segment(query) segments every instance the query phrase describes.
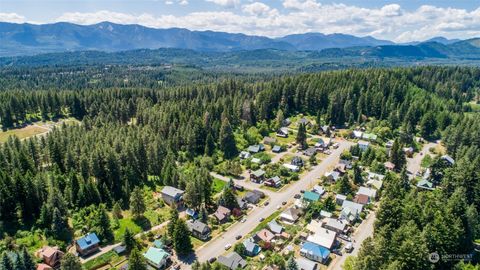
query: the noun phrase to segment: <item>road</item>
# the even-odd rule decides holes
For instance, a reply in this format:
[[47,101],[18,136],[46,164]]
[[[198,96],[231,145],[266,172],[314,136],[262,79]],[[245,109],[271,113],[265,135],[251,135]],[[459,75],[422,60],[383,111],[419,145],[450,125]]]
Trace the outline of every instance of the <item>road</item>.
[[328,268],[330,270],[339,270],[343,269],[343,265],[347,257],[352,256],[356,256],[364,240],[368,237],[373,235],[374,225],[373,227],[376,216],[376,213],[373,211],[371,211],[366,220],[361,223],[351,237],[353,246],[354,247],[353,252],[349,254],[344,252],[344,256],[337,256],[330,264]]
[[324,159],[320,164],[316,166],[297,181],[281,192],[273,192],[269,193],[270,199],[270,204],[266,206],[261,206],[257,207],[250,212],[245,223],[237,223],[231,226],[228,230],[218,237],[210,241],[196,251],[196,259],[201,262],[206,261],[212,257],[216,257],[224,253],[224,247],[228,244],[234,245],[236,236],[240,235],[244,236],[251,232],[259,223],[261,218],[266,218],[276,211],[278,206],[282,204],[283,201],[292,201],[295,194],[300,193],[301,190],[307,189],[313,185],[319,177],[320,177],[338,162],[340,154],[345,150],[349,148],[354,143],[342,140],[338,140],[340,146]]
[[421,168],[421,162],[424,156],[429,153],[429,149],[432,147],[436,147],[438,143],[429,142],[423,146],[421,151],[413,156],[412,158],[407,158],[407,170],[412,173],[414,177],[418,171],[419,172]]

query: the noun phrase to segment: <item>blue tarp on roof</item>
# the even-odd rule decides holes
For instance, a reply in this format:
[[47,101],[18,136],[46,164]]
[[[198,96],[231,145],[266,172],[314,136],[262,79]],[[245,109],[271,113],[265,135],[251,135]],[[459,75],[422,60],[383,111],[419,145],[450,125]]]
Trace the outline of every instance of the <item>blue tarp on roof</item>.
[[89,248],[95,245],[100,243],[100,241],[95,233],[90,233],[76,240],[76,241],[80,249],[84,250]]
[[317,244],[310,242],[305,242],[302,246],[301,248],[302,252],[311,254],[317,257],[320,257],[324,259],[325,260],[330,255],[330,251],[326,248]]

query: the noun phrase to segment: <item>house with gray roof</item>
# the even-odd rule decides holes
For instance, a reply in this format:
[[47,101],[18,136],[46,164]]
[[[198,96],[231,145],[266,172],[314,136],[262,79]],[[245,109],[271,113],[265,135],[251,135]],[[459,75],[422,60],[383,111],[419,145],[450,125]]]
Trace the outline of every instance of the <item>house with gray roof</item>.
[[225,256],[223,255],[219,256],[217,262],[227,267],[232,270],[234,270],[238,268],[244,268],[247,264],[247,263],[239,254],[235,252],[232,252]]
[[161,194],[161,196],[165,203],[171,206],[177,206],[181,204],[182,202],[184,191],[171,186],[166,186],[162,189]]
[[261,250],[261,247],[255,243],[254,243],[252,239],[247,239],[241,244],[243,244],[245,248],[245,252],[247,256],[251,256],[251,257],[255,256],[259,254]]
[[189,230],[193,236],[202,240],[206,240],[210,237],[210,233],[211,231],[208,225],[198,220],[194,220],[194,221],[191,220],[187,222],[187,226]]
[[271,221],[267,224],[271,232],[273,232],[275,234],[281,234],[283,230],[283,227],[274,220]]

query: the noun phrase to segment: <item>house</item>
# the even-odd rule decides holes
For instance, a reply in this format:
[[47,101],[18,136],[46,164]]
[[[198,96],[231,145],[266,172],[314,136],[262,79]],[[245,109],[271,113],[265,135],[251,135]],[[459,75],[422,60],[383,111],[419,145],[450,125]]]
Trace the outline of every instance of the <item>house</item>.
[[322,226],[322,222],[319,221],[315,219],[313,219],[307,224],[306,228],[308,232],[309,231],[312,234],[316,234],[318,230],[323,230]]
[[42,263],[41,263],[37,265],[36,270],[52,270],[54,269],[50,266],[46,264]]
[[320,127],[320,132],[328,136],[330,135],[330,127],[326,125]]
[[338,205],[342,205],[343,203],[347,198],[347,196],[342,194],[336,194],[335,198],[337,206]]
[[288,224],[292,224],[296,222],[299,218],[301,214],[301,211],[297,209],[293,208],[289,208],[285,210],[280,214],[280,220]]
[[236,198],[239,209],[243,210],[247,209],[248,206],[246,201],[241,198],[238,197]]
[[215,213],[213,214],[217,220],[221,223],[227,222],[229,219],[231,214],[231,210],[225,207],[220,205],[217,209]]
[[305,257],[305,258],[325,264],[329,258],[330,252],[327,248],[311,242],[305,242],[301,247],[300,252],[301,256]]
[[198,220],[194,220],[194,221],[191,220],[187,222],[187,224],[188,228],[192,235],[197,238],[203,240],[207,240],[210,236],[211,231],[208,225]]
[[282,181],[281,181],[280,177],[276,176],[273,177],[268,179],[264,182],[264,185],[277,188],[281,186],[282,185]]
[[306,126],[306,127],[310,127],[312,125],[310,121],[307,119],[303,117],[304,118],[302,118],[298,121],[298,125],[301,125],[302,124]]
[[303,160],[300,157],[296,156],[291,160],[291,165],[296,165],[294,166],[302,167],[304,164]]
[[275,236],[273,233],[266,229],[263,229],[259,231],[254,237],[255,242],[259,242],[262,241],[266,243],[270,243],[275,237]]
[[258,158],[255,157],[251,159],[251,162],[257,164],[262,164],[262,160]]
[[363,132],[358,130],[354,130],[352,134],[353,134],[353,137],[357,139],[361,139],[363,136]]
[[288,130],[289,129],[285,127],[281,127],[281,128],[277,130],[276,135],[276,136],[284,138],[287,138],[289,133]]
[[358,145],[361,151],[366,151],[368,148],[370,144],[370,143],[366,141],[360,140],[359,142],[358,140]]
[[232,252],[225,256],[222,255],[218,257],[218,263],[219,263],[227,267],[232,270],[234,270],[240,268],[244,268],[247,264],[247,263],[238,253],[234,252]]
[[317,149],[314,147],[310,147],[305,150],[303,152],[304,155],[309,157],[313,156],[317,153]]
[[385,170],[386,169],[390,171],[394,171],[395,167],[395,164],[391,163],[393,162],[388,161],[384,163]]
[[311,242],[326,248],[330,250],[334,247],[336,240],[336,232],[325,228],[321,228],[316,231],[315,234],[308,236],[307,239],[308,242]]
[[305,258],[298,258],[294,260],[296,261],[298,270],[316,270],[316,268],[317,264],[313,261],[309,260]]
[[374,201],[376,197],[377,192],[376,190],[371,188],[365,187],[361,186],[363,187],[360,187],[356,194],[361,194],[365,195],[369,197],[370,201]]
[[192,217],[190,218],[196,219],[198,218],[198,214],[194,209],[188,208],[185,212],[187,216]]
[[317,193],[309,191],[305,191],[304,195],[303,193],[303,198],[304,202],[309,203],[316,202],[320,199],[320,195]]
[[243,243],[243,245],[245,248],[245,252],[247,256],[251,256],[251,257],[255,256],[259,254],[261,250],[261,247],[259,246],[250,239],[246,239]]
[[122,245],[118,246],[117,246],[114,248],[113,249],[114,252],[119,255],[123,254],[126,250],[126,246]]
[[425,190],[434,190],[435,188],[433,183],[427,179],[423,179],[419,181],[416,186],[418,189]]
[[283,230],[283,227],[274,220],[271,221],[267,224],[271,232],[273,232],[275,234],[281,234]]
[[265,171],[261,169],[254,171],[250,173],[250,179],[252,182],[259,183],[263,182],[265,178]]
[[248,147],[247,151],[251,153],[258,153],[265,150],[265,148],[263,144],[258,144],[256,145],[252,145]]
[[320,211],[320,216],[323,218],[328,218],[332,217],[333,214],[330,212],[323,210]]
[[385,145],[385,146],[387,149],[391,149],[393,147],[393,143],[395,143],[391,140],[389,140]]
[[75,243],[76,250],[80,256],[84,257],[92,254],[98,251],[99,251],[100,247],[99,248],[100,241],[96,234],[94,233],[90,233],[76,240]]
[[455,163],[454,159],[450,156],[448,155],[445,155],[441,156],[441,159],[449,163],[450,166],[454,165]]
[[283,166],[293,172],[298,172],[300,171],[300,167],[295,165],[287,164],[283,164]]
[[312,190],[314,192],[320,195],[321,197],[325,192],[325,188],[324,190],[323,186],[315,185]]
[[411,157],[413,156],[414,151],[413,147],[407,147],[403,148],[404,153],[408,156]]
[[181,205],[183,198],[184,191],[171,186],[166,186],[162,189],[161,194],[162,198],[166,204],[167,204],[171,206],[177,206]]
[[291,123],[291,119],[289,118],[287,118],[283,120],[282,125],[284,127],[288,127]]
[[276,139],[271,137],[266,136],[265,138],[264,136],[263,143],[266,144],[271,145],[275,143],[276,143]]
[[247,159],[251,157],[251,156],[250,152],[246,151],[241,151],[239,155],[239,158],[242,159]]
[[365,205],[369,203],[370,203],[370,199],[367,195],[363,194],[357,194],[353,200],[353,202],[360,204]]
[[378,191],[383,185],[383,180],[385,177],[384,175],[371,172],[369,172],[367,178],[368,179],[367,184],[368,186],[375,187]]
[[362,138],[362,139],[370,141],[376,141],[377,139],[377,135],[376,135],[372,133],[363,133]]
[[244,196],[243,200],[251,204],[256,204],[260,201],[261,197],[259,194],[251,191],[250,191]]
[[60,268],[60,263],[62,258],[64,254],[58,247],[54,247],[46,246],[39,251],[39,255],[42,259],[43,263],[51,267],[56,269]]
[[342,210],[340,214],[340,217],[350,222],[353,222],[358,219],[359,215],[362,211],[363,209],[363,205],[351,201],[345,200],[342,205]]
[[155,241],[154,239],[153,246],[160,249],[163,249],[165,246],[162,240],[158,239],[156,239]]
[[327,217],[323,226],[325,228],[338,233],[343,234],[347,232],[347,223],[341,220],[329,217],[328,219]]
[[281,146],[277,145],[274,145],[272,148],[272,152],[277,153],[283,152],[282,151],[282,150]]
[[144,257],[149,266],[153,267],[155,269],[162,269],[166,267],[168,260],[170,256],[165,250],[153,247],[150,247],[147,251],[147,252],[143,254]]
[[381,189],[383,185],[383,181],[379,180],[371,179],[372,180],[368,180],[366,184],[369,187],[374,188],[378,190],[380,190]]
[[330,172],[326,172],[325,175],[324,175],[329,182],[336,182],[340,177],[340,173],[337,171],[332,171]]

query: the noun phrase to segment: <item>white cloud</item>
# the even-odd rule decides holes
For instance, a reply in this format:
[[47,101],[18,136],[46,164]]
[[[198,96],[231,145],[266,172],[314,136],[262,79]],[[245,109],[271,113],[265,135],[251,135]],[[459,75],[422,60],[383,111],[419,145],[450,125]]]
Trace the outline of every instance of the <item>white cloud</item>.
[[[221,11],[203,11],[191,12],[181,16],[166,15],[156,16],[149,13],[139,14],[130,14],[114,12],[105,10],[87,13],[73,12],[62,15],[54,21],[66,21],[81,24],[91,24],[103,21],[110,21],[116,23],[139,24],[151,27],[161,28],[178,27],[196,30],[208,30],[233,32],[276,37],[294,33],[315,32],[330,33],[342,33],[363,36],[371,35],[377,38],[388,39],[400,42],[423,40],[436,36],[444,36],[448,38],[467,38],[480,36],[480,7],[474,10],[469,10],[454,8],[444,8],[428,5],[424,5],[412,10],[406,10],[396,3],[377,8],[365,8],[352,5],[340,4],[321,4],[315,0],[283,0],[283,9],[275,9],[258,0],[245,2],[240,9],[232,9]],[[13,13],[0,13],[0,21],[22,22],[27,20],[23,16]],[[240,0],[204,0],[214,2],[225,7],[238,7]],[[184,0],[166,0],[177,4]]]
[[0,21],[3,22],[18,23],[22,23],[26,21],[26,18],[16,13],[0,13]]
[[233,8],[239,5],[240,4],[240,0],[205,0],[205,1],[214,3],[223,7],[229,8]]

